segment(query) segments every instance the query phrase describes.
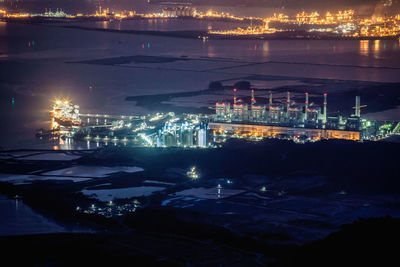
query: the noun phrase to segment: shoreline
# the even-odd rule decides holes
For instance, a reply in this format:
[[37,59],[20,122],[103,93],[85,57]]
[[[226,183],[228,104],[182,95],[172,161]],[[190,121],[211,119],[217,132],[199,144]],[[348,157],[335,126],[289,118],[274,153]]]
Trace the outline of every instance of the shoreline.
[[[332,34],[318,33],[313,33],[302,30],[296,31],[286,31],[254,35],[243,35],[221,34],[213,34],[206,31],[198,30],[176,31],[163,31],[141,30],[122,30],[112,29],[96,28],[72,25],[58,25],[54,27],[94,31],[98,31],[124,34],[147,35],[169,37],[176,38],[197,39],[226,40],[338,40],[342,41],[353,40],[396,40],[400,38],[400,36],[370,37],[354,37],[340,36]],[[14,19],[0,18],[0,21],[8,23],[17,23],[39,25],[43,25],[59,23],[89,22],[104,21],[111,21],[106,19],[59,19],[53,20],[52,18],[46,19],[41,18],[19,19]],[[151,18],[132,18],[131,20],[148,20]],[[219,21],[215,19],[196,19],[194,20]],[[184,20],[194,18],[183,18],[172,18]]]

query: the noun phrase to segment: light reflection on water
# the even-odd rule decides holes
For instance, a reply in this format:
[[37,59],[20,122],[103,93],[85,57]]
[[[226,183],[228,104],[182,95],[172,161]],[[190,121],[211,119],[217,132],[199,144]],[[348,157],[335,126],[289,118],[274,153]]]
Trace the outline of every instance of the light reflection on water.
[[369,46],[370,48],[369,40],[360,40],[360,55],[365,56],[369,56]]
[[[8,24],[0,22],[0,55],[10,58],[0,58],[2,66],[0,74],[0,124],[3,129],[0,133],[0,147],[22,148],[31,147],[36,144],[35,133],[39,128],[48,128],[49,113],[48,108],[53,99],[61,96],[68,97],[81,106],[82,111],[91,113],[112,114],[146,114],[154,111],[123,100],[128,96],[195,91],[207,88],[210,81],[238,79],[254,74],[295,77],[386,82],[399,82],[400,54],[399,40],[384,40],[380,41],[356,40],[347,41],[339,40],[206,40],[208,41],[140,35],[120,34],[57,28],[50,26]],[[122,56],[140,55],[163,56],[194,58],[215,57],[219,60],[201,61],[204,71],[198,72],[199,61],[191,60],[170,63],[174,70],[168,70],[169,63],[155,64],[147,64],[150,69],[122,68],[97,64],[65,64],[74,61]],[[74,144],[56,142],[43,142],[34,148],[76,147]],[[171,23],[167,21],[160,22],[148,20],[142,27],[146,27],[151,24],[162,24],[165,29],[172,29],[177,21]],[[273,64],[260,64],[252,66],[239,66],[244,62],[265,62],[267,61],[284,62]],[[36,48],[28,48],[26,44],[30,40],[36,40]],[[94,148],[102,144],[91,143],[90,147]],[[359,68],[354,66],[371,66],[376,68]],[[87,145],[85,140],[81,147],[86,149]],[[307,63],[302,66],[290,63]],[[378,67],[389,67],[394,69],[382,69]],[[16,104],[11,105],[13,97]],[[136,67],[141,64],[130,64]],[[235,64],[235,60],[243,61]]]
[[267,58],[269,55],[269,43],[268,41],[264,41],[263,44],[262,49],[263,47],[262,51],[263,49],[263,56]]
[[373,52],[374,58],[379,59],[380,51],[381,47],[380,42],[381,44],[380,40],[375,40],[373,46]]
[[[391,56],[390,53],[392,51],[398,51],[400,47],[399,45],[400,43],[400,39],[399,42],[398,42],[390,40],[360,40],[359,43],[359,54],[364,57],[368,57],[372,54],[373,58],[377,60],[389,58]],[[386,53],[386,56],[383,55]]]

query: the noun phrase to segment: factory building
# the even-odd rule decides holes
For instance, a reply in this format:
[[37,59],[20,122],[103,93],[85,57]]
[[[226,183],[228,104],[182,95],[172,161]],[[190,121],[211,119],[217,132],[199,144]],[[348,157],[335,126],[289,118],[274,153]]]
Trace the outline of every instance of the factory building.
[[341,139],[359,141],[361,136],[359,131],[351,131],[323,129],[297,128],[280,126],[266,125],[238,124],[218,122],[210,122],[209,125],[210,130],[214,133],[222,132],[235,134],[239,133],[244,136],[251,136],[274,137],[285,136],[289,137],[298,136],[303,136],[308,138],[312,140],[331,139]]
[[264,105],[259,105],[255,104],[251,106],[251,120],[254,122],[262,122],[266,121],[266,106]]
[[198,147],[204,148],[207,147],[207,130],[203,129],[199,129],[198,132]]
[[163,16],[170,17],[193,17],[195,13],[195,9],[191,7],[167,7],[163,9]]
[[321,108],[317,106],[312,106],[307,108],[307,119],[305,120],[307,124],[309,124],[316,125],[320,119],[321,115]]
[[194,126],[189,124],[189,123],[186,122],[182,124],[180,130],[180,136],[179,134],[180,140],[179,144],[185,147],[189,147],[193,146],[194,142]]
[[298,105],[291,105],[288,109],[287,115],[287,119],[290,121],[296,122],[300,122],[303,118],[303,116],[302,107]]
[[336,129],[345,130],[346,128],[346,123],[343,119],[342,116],[338,115],[340,116],[328,117],[327,119],[327,123],[325,125],[326,128],[331,129]]
[[248,105],[246,104],[234,104],[233,106],[233,110],[231,120],[234,121],[238,121],[238,122],[247,120],[248,118]]
[[[362,121],[360,118],[360,98],[356,96],[355,114],[345,120],[341,116],[335,117],[328,117],[327,104],[327,94],[323,93],[323,98],[322,107],[309,102],[309,94],[305,92],[305,100],[304,105],[295,104],[291,99],[291,94],[287,91],[287,96],[284,103],[274,103],[271,90],[269,93],[269,105],[256,104],[256,100],[254,96],[254,90],[251,91],[251,108],[249,113],[248,105],[242,102],[239,104],[236,95],[238,89],[234,89],[233,109],[230,109],[230,105],[226,103],[216,103],[216,114],[212,123],[210,123],[210,128],[215,131],[222,132],[242,133],[246,135],[265,136],[275,136],[279,135],[298,136],[305,136],[314,139],[328,139],[335,138],[353,140],[360,140],[360,131],[362,127]],[[256,125],[261,128],[251,128]]]
[[226,103],[222,102],[224,103],[216,103],[216,111],[215,120],[221,121],[225,121],[230,119],[230,114],[231,112],[230,107],[230,103]]
[[176,124],[172,124],[171,123],[164,125],[164,126],[162,130],[159,130],[162,132],[161,136],[160,140],[161,138],[162,145],[167,146],[177,146],[178,142],[177,135],[178,126]]
[[274,103],[269,105],[269,109],[268,118],[270,122],[277,122],[275,123],[281,122],[281,121],[283,117],[283,106],[280,104],[274,104]]
[[266,119],[266,107],[267,106],[263,105],[256,104],[256,102],[254,94],[254,90],[251,90],[251,113],[249,119],[254,122],[264,122]]
[[200,125],[194,125],[188,122],[184,122],[182,123],[166,123],[163,128],[159,130],[158,135],[156,139],[156,145],[159,147],[208,147],[208,140],[207,136],[208,132],[208,124],[204,123],[200,123]]

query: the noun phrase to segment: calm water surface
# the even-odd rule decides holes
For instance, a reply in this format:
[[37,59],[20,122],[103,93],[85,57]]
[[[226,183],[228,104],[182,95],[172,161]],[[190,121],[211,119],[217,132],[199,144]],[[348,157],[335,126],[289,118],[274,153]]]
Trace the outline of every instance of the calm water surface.
[[[272,41],[242,40],[211,40],[207,41],[153,36],[110,33],[61,28],[50,26],[15,24],[0,22],[0,122],[2,126],[0,133],[0,148],[14,148],[32,146],[41,147],[46,145],[35,140],[34,134],[37,129],[48,127],[50,101],[59,96],[68,97],[80,105],[83,112],[89,112],[119,114],[141,114],[151,112],[151,110],[135,107],[134,103],[128,103],[124,100],[127,96],[191,91],[205,89],[210,81],[239,79],[255,74],[281,76],[383,82],[400,82],[400,44],[398,40],[355,41],[276,40]],[[198,59],[171,63],[133,64],[122,66],[93,65],[70,63],[85,60],[137,55],[184,57]],[[96,23],[91,26],[130,29],[174,30],[178,28],[188,30],[209,28],[208,22],[172,20],[153,23],[142,21],[127,21],[118,26],[116,22],[110,22],[107,26]],[[213,27],[220,27],[220,22],[210,22]],[[256,65],[250,63],[262,63]]]
[[14,199],[8,199],[5,195],[0,195],[0,236],[13,235],[33,234],[66,232],[70,231],[61,226],[47,219],[41,215],[33,211],[31,208],[24,204],[22,200]]

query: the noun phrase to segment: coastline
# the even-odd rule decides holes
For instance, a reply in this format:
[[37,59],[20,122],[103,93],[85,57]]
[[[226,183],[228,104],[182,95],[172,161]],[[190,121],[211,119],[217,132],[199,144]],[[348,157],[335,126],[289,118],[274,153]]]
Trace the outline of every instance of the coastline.
[[[188,31],[163,31],[141,30],[122,30],[112,29],[96,28],[73,25],[57,25],[57,27],[93,31],[98,31],[116,33],[142,35],[148,35],[178,38],[197,39],[204,39],[202,38],[217,40],[395,40],[400,38],[400,35],[380,37],[363,37],[341,36],[333,34],[310,32],[304,30],[290,31],[284,31],[272,33],[248,35],[217,34],[213,34],[206,31],[186,30]],[[36,18],[13,19],[7,18],[0,18],[0,21],[11,23],[18,23],[42,25],[60,23],[88,22],[105,21],[110,21],[107,19],[87,18],[79,19],[67,19],[34,17]],[[131,20],[147,20],[151,18],[132,18]],[[180,17],[182,18],[171,18],[184,20],[193,18]],[[198,20],[203,20],[216,21],[216,19],[195,19]]]

